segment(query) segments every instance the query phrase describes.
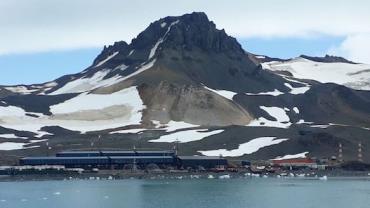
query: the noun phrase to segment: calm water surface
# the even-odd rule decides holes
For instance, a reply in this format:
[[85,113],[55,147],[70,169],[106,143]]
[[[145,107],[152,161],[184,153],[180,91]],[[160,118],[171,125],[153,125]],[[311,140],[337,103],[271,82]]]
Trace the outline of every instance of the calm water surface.
[[294,179],[231,179],[227,180],[209,179],[187,180],[134,180],[96,181],[77,180],[73,181],[50,181],[28,182],[0,182],[0,208],[7,208],[104,208],[159,208],[163,207],[170,208],[200,208],[204,207],[227,208],[323,208],[331,207],[340,208],[370,208],[370,180],[342,180],[330,179],[326,181]]

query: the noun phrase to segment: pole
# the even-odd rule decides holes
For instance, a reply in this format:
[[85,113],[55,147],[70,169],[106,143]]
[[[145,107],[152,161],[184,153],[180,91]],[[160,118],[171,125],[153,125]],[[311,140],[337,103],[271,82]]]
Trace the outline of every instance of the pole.
[[101,136],[102,135],[98,135],[98,142],[97,140],[98,144],[98,150],[100,153],[101,149],[101,138],[100,140]]
[[46,155],[49,156],[49,142],[46,142]]
[[359,162],[363,162],[362,153],[362,144],[360,141],[358,144],[358,160]]
[[133,160],[133,172],[136,172],[136,148],[134,144],[133,148],[134,152],[135,152]]
[[341,164],[343,161],[343,154],[342,145],[343,144],[339,143],[338,156],[338,160]]

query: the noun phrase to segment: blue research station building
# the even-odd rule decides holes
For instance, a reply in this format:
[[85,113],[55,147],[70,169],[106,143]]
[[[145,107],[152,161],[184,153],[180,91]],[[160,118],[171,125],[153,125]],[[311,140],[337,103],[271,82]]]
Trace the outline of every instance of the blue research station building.
[[22,165],[38,166],[43,165],[62,165],[68,168],[88,168],[111,169],[119,169],[123,168],[127,165],[131,165],[135,164],[139,167],[146,167],[147,165],[154,164],[160,167],[168,167],[170,166],[180,168],[195,168],[202,167],[208,169],[215,168],[223,166],[227,166],[228,163],[226,159],[219,157],[197,156],[178,156],[175,150],[151,151],[140,151],[133,150],[129,151],[66,151],[57,153],[54,157],[27,157],[20,159],[19,163]]

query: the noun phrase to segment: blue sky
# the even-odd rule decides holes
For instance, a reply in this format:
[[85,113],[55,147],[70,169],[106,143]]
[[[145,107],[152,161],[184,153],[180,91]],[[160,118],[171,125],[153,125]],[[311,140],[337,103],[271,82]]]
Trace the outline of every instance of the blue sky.
[[237,38],[246,50],[258,54],[268,55],[273,57],[290,58],[303,54],[315,56],[328,54],[341,56],[357,62],[370,63],[370,28],[368,22],[370,18],[370,0],[357,0],[355,4],[350,1],[324,0],[297,1],[293,0],[233,0],[231,4],[229,0],[178,0],[175,5],[172,0],[159,0],[155,1],[139,0],[76,0],[72,1],[58,0],[49,1],[41,0],[0,0],[0,85],[37,83],[49,81],[65,74],[78,72],[90,65],[103,46],[121,40],[128,42],[152,22],[166,16],[176,16],[195,11],[201,11],[206,13],[219,29],[225,29],[227,33]]
[[79,72],[90,65],[101,49],[99,48],[91,48],[87,49],[82,49],[59,51],[36,53],[5,55],[0,56],[0,69],[2,73],[0,77],[0,85],[25,84],[32,84],[46,82],[67,74]]
[[306,38],[268,38],[258,38],[240,39],[239,41],[245,50],[252,53],[260,55],[266,55],[271,57],[282,58],[286,59],[296,57],[303,54],[313,56],[323,56],[327,54],[330,49],[340,45],[344,38],[342,37],[322,36],[324,37]]

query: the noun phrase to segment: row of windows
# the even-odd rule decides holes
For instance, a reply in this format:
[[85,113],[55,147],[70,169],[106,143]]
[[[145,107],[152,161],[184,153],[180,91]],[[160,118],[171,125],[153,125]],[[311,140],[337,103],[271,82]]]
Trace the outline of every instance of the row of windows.
[[94,152],[61,152],[56,154],[57,157],[90,157],[109,156],[175,156],[175,152],[173,151],[156,151],[158,152],[150,151],[146,151],[148,152],[142,151],[136,151],[138,152],[130,151],[103,151],[99,152],[98,151]]
[[94,165],[98,164],[102,165],[111,164],[127,164],[138,163],[136,164],[145,163],[154,163],[167,164],[174,163],[175,159],[173,157],[153,158],[117,158],[103,157],[101,158],[77,158],[73,159],[69,158],[44,158],[40,159],[36,158],[25,158],[20,160],[21,165],[55,165],[78,164]]

